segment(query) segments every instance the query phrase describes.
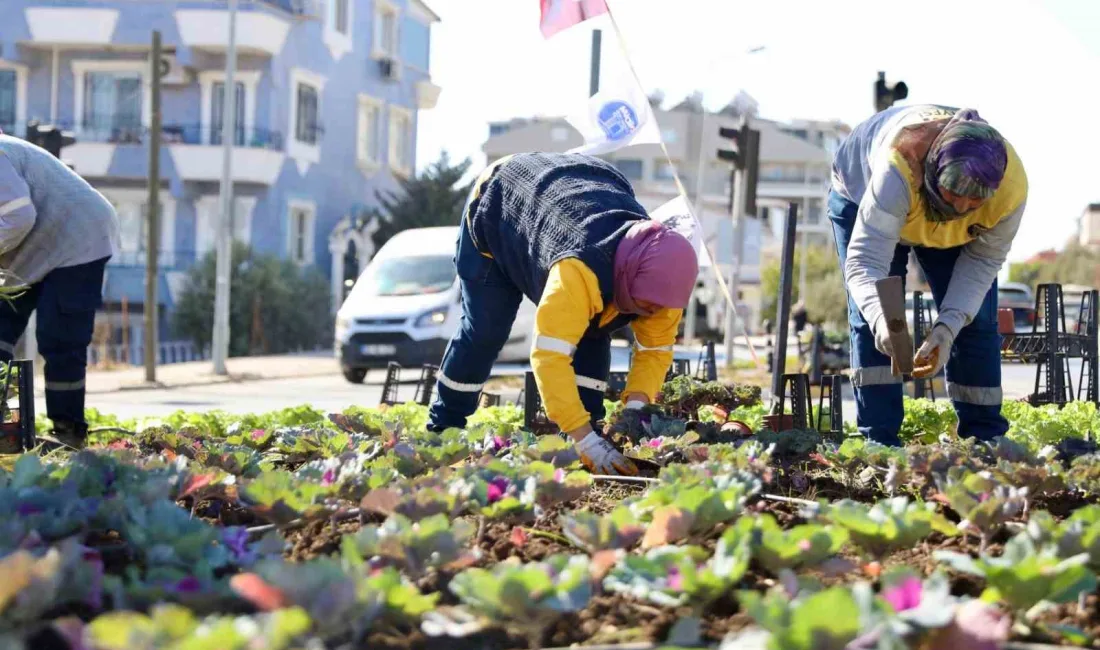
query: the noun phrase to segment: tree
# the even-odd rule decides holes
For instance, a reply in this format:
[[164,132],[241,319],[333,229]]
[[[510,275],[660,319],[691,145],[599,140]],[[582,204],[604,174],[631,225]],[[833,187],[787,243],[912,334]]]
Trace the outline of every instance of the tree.
[[[810,322],[844,324],[847,318],[847,297],[839,264],[835,250],[825,245],[812,245],[805,251],[808,264],[805,304]],[[778,304],[777,298],[780,272],[779,260],[773,258],[764,265],[761,276],[762,304],[762,318],[775,321]],[[792,294],[792,304],[800,299],[798,278],[804,250],[798,247],[795,252]]]
[[[253,254],[249,247],[235,242],[232,256],[229,355],[275,354],[313,348],[331,343],[333,331],[328,282],[315,268],[301,269],[293,262],[267,254]],[[191,340],[201,348],[210,343],[212,331],[215,277],[215,254],[209,252],[191,271],[174,313],[174,328],[178,334]]]
[[458,225],[473,182],[459,185],[472,164],[468,158],[453,166],[447,153],[443,152],[438,160],[430,165],[419,175],[401,181],[401,193],[388,191],[376,193],[382,210],[374,209],[366,216],[377,218],[380,228],[372,235],[376,250],[397,233],[407,229]]
[[1073,284],[1096,287],[1100,285],[1100,254],[1072,241],[1052,262],[1032,265],[1011,265],[1010,270],[1010,279],[1026,283],[1034,288],[1039,284],[1050,283]]

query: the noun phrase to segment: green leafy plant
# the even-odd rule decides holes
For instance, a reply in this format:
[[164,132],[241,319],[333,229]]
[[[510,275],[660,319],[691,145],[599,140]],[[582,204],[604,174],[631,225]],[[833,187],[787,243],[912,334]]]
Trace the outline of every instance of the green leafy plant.
[[1008,541],[1000,558],[983,554],[978,560],[966,554],[944,551],[935,551],[934,558],[955,571],[985,578],[987,587],[982,599],[991,602],[1002,602],[1015,612],[1026,617],[1028,610],[1042,602],[1061,603],[1074,602],[1082,592],[1089,593],[1097,587],[1096,575],[1087,568],[1089,555],[1085,552],[1065,559],[1060,556],[1057,548],[1053,546],[1038,547],[1027,534],[1020,534]]
[[662,606],[690,606],[697,617],[708,604],[730,591],[744,575],[747,570],[751,554],[747,540],[735,535],[724,535],[718,542],[713,556],[707,559],[707,551],[697,546],[663,546],[649,550],[645,555],[627,555],[621,558],[604,579],[604,588],[610,591],[624,593],[636,598],[645,599]]
[[1028,488],[1019,488],[1002,483],[990,471],[970,472],[962,468],[952,468],[941,482],[941,500],[945,501],[962,519],[958,525],[960,531],[976,530],[981,538],[981,550],[984,550],[989,537],[1000,525],[1022,513],[1026,513]]
[[457,566],[472,563],[477,557],[464,547],[474,533],[474,526],[465,520],[453,520],[442,514],[414,522],[398,514],[393,514],[380,526],[365,526],[354,535],[345,535],[342,540],[343,556],[370,561],[373,568],[389,564],[397,566],[414,578],[419,578],[431,569]]
[[828,507],[824,516],[837,525],[847,530],[851,542],[874,558],[881,558],[893,551],[913,546],[935,531],[948,535],[956,534],[955,527],[935,511],[935,504],[929,503],[924,504],[912,503],[905,497],[893,497],[870,506],[849,500],[843,500]]
[[776,575],[784,569],[793,570],[817,566],[837,554],[848,540],[846,528],[808,524],[795,526],[787,530],[782,529],[772,515],[765,513],[752,518],[744,517],[738,521],[734,529],[737,534],[745,536],[751,547],[753,556],[764,568]]
[[243,484],[240,494],[241,501],[257,514],[279,524],[284,524],[301,517],[311,518],[320,516],[324,514],[323,498],[330,494],[333,490],[318,483],[296,480],[293,474],[285,471],[269,471]]
[[958,423],[958,418],[950,402],[946,400],[935,401],[924,399],[914,399],[906,398],[903,403],[904,415],[899,437],[904,444],[915,443],[929,444],[937,442],[942,436],[954,436]]
[[560,522],[563,534],[571,543],[591,554],[606,550],[628,549],[639,541],[645,533],[645,529],[637,520],[630,509],[626,507],[619,507],[603,516],[586,511],[574,511],[561,515]]
[[[587,555],[554,555],[542,562],[523,564],[516,562],[503,562],[488,569],[474,568],[465,570],[454,577],[448,586],[467,611],[481,618],[481,625],[503,625],[526,634],[536,646],[543,629],[565,612],[578,611],[586,606],[593,592]],[[426,619],[424,627],[427,634],[438,636],[447,632],[437,623]]]
[[739,591],[738,596],[743,608],[756,623],[772,634],[766,643],[769,650],[844,650],[861,632],[861,608],[851,590],[844,587],[834,587],[820,592],[808,594],[793,600],[781,590],[774,590],[765,595],[752,591]]
[[299,608],[290,608],[249,616],[212,616],[202,619],[196,618],[191,611],[181,605],[161,604],[156,606],[147,614],[130,611],[111,612],[98,617],[87,626],[86,633],[91,646],[101,650],[159,650],[165,648],[176,650],[246,650],[257,647],[274,650],[290,648],[295,639],[309,630],[311,621],[305,611]]

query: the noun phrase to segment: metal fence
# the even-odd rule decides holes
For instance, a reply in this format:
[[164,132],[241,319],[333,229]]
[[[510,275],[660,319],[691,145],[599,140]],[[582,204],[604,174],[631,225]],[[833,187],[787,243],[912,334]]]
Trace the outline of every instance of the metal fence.
[[[88,348],[88,367],[98,367],[114,365],[143,365],[145,350],[142,342],[135,341],[128,345],[112,344],[93,345]],[[172,341],[159,343],[157,351],[157,364],[168,364],[207,360],[211,357],[209,346],[200,350],[192,341]]]

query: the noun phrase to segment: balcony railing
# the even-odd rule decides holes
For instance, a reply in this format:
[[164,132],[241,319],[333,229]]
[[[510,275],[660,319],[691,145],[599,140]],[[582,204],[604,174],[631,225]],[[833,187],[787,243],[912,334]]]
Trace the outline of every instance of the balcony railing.
[[[61,126],[75,132],[78,142],[84,142],[139,145],[144,143],[150,129],[142,124],[130,124],[117,122],[86,122],[74,125],[70,123]],[[164,124],[162,128],[162,144],[214,145],[219,146],[222,142],[222,128],[196,124]],[[258,128],[239,128],[235,129],[234,146],[273,150],[282,150],[284,145],[283,137],[281,132]]]
[[[163,143],[168,144],[214,145],[220,146],[223,141],[223,128],[196,124],[184,125],[174,124],[163,126]],[[282,133],[266,129],[237,127],[234,131],[233,144],[238,147],[277,150],[282,150],[284,145]]]

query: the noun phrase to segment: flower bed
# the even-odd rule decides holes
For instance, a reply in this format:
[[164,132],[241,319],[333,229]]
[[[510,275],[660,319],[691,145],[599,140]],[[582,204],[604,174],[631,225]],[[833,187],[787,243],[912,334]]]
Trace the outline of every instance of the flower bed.
[[908,449],[885,448],[857,437],[831,441],[812,431],[744,434],[760,427],[759,390],[676,380],[657,407],[611,415],[607,434],[646,470],[634,481],[589,475],[563,437],[522,431],[522,413],[511,407],[484,409],[463,432],[427,433],[424,408],[409,405],[328,415],[304,406],[266,415],[181,414],[158,420],[119,422],[90,411],[98,431],[92,448],[78,454],[0,458],[0,646],[33,648],[511,648],[635,643],[777,648],[996,648],[1010,641],[1098,645],[1100,618],[1096,571],[1100,570],[1100,457],[1085,435],[1096,428],[1096,409],[1079,403],[1062,412],[1013,404],[1004,409],[1014,422],[1009,437],[988,444],[957,440],[949,412],[922,402],[907,402]]

